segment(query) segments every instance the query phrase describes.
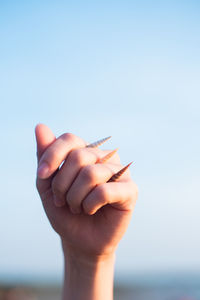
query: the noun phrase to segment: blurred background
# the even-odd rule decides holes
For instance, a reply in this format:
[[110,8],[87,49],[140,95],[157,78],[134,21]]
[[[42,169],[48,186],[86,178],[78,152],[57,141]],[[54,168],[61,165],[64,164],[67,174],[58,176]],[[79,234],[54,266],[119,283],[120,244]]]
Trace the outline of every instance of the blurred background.
[[60,299],[63,267],[63,260],[59,238],[49,225],[35,187],[36,159],[34,128],[37,123],[46,123],[58,136],[64,132],[72,132],[90,142],[109,135],[113,138],[102,147],[112,149],[118,147],[121,160],[124,165],[133,160],[135,164],[131,166],[131,173],[139,188],[139,197],[130,226],[118,248],[115,272],[115,299],[192,300],[200,299],[200,191],[199,187],[200,177],[200,30],[200,2],[196,0],[140,1],[117,0],[113,1],[44,1],[13,1],[0,1],[0,91],[1,107],[0,112],[1,160],[0,259],[0,300],[29,300]]

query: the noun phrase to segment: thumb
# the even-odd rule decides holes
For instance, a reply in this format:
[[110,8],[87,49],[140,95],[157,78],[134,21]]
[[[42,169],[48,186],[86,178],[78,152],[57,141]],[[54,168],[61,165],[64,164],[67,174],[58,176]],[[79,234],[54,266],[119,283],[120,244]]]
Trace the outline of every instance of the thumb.
[[56,138],[52,131],[46,125],[42,124],[38,124],[35,129],[36,140],[37,144],[37,153],[38,163],[40,159],[45,150],[54,142]]
[[[56,138],[52,131],[46,125],[42,124],[38,124],[35,129],[35,133],[37,145],[37,158],[39,163],[41,157],[44,152],[56,139]],[[50,187],[51,183],[51,178],[43,180],[37,177],[36,183],[37,185],[38,190],[40,194],[44,192]]]

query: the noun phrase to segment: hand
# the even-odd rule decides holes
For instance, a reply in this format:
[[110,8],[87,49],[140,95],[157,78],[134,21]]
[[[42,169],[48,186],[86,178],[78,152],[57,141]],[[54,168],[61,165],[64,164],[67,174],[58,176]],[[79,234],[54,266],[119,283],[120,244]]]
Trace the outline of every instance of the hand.
[[[127,227],[133,211],[137,197],[137,187],[131,179],[129,171],[126,171],[117,182],[107,182],[111,176],[123,167],[120,163],[119,156],[116,154],[105,163],[97,163],[98,159],[104,157],[109,151],[101,150],[98,148],[85,148],[86,144],[84,140],[72,134],[68,133],[62,135],[56,139],[51,130],[43,124],[39,124],[36,128],[37,152],[38,157],[37,186],[45,211],[50,222],[56,232],[60,235],[63,245],[66,250],[79,256],[89,257],[94,259],[113,254]],[[63,161],[63,165],[59,168],[59,167]]]

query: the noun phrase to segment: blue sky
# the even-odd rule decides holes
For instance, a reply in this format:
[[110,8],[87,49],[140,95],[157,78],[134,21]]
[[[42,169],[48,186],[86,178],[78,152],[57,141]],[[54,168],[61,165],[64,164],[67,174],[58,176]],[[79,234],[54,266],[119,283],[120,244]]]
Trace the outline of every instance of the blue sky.
[[7,1],[0,4],[0,56],[1,142],[1,184],[0,236],[1,240],[0,270],[4,273],[45,273],[60,274],[62,267],[62,258],[59,241],[56,235],[51,229],[45,216],[34,185],[36,164],[35,155],[34,127],[39,121],[49,125],[57,135],[69,131],[91,141],[112,134],[112,139],[105,147],[120,148],[119,153],[123,164],[133,160],[137,163],[130,168],[133,178],[139,186],[140,194],[133,219],[128,231],[118,249],[116,269],[120,272],[148,270],[200,270],[199,214],[200,206],[199,178],[200,162],[199,156],[200,150],[199,132],[200,126],[200,38],[199,1],[90,1],[67,3],[67,1]]

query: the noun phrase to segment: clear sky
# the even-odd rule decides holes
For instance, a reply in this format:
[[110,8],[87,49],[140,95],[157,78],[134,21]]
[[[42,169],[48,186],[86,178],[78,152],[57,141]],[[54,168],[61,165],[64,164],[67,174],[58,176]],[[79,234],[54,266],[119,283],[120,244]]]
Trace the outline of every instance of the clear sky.
[[126,235],[118,248],[116,268],[119,272],[169,270],[200,270],[200,220],[199,216],[200,206],[200,141],[199,137],[200,125],[200,1],[126,1],[60,1],[0,1],[0,94],[1,172],[0,247],[0,274],[60,274],[62,269],[62,257],[59,240],[49,225],[35,188],[35,175],[36,169],[34,127],[39,122],[47,124],[58,135],[68,131],[79,135],[89,142],[112,134],[112,140],[107,143],[104,148],[119,148],[122,163],[136,162],[131,168],[132,175],[139,187],[139,198],[132,221]]

